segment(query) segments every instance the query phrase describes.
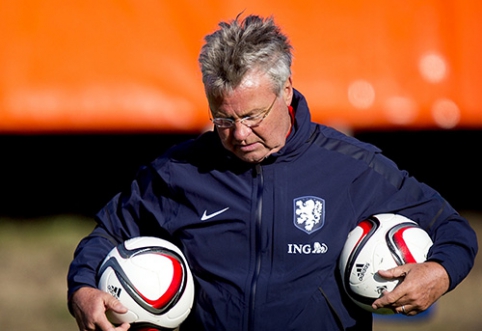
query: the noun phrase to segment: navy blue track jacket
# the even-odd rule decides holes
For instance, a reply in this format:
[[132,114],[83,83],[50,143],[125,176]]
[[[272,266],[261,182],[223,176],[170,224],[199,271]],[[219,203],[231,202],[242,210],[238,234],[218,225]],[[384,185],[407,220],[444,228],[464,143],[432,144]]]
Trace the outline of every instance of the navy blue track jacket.
[[98,227],[78,245],[68,276],[69,295],[82,286],[96,286],[96,272],[104,257],[115,245],[131,237],[142,235],[159,236],[173,241],[183,249],[196,280],[196,300],[193,312],[180,330],[251,331],[284,330],[371,330],[372,316],[351,303],[344,293],[338,274],[337,260],[349,232],[357,223],[374,214],[390,212],[401,214],[419,223],[435,241],[428,258],[443,264],[450,277],[450,291],[470,272],[477,249],[476,235],[466,221],[434,190],[400,170],[376,148],[325,126],[313,123],[304,97],[296,90],[292,105],[295,111],[295,123],[284,147],[260,164],[246,164],[224,149],[216,132],[207,132],[196,139],[174,147],[140,171],[128,190],[115,196],[97,215]]

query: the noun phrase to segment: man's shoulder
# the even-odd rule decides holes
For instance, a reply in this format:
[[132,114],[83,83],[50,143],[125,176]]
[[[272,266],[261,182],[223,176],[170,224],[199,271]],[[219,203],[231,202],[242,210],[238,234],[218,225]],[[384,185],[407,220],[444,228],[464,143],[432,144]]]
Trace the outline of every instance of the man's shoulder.
[[361,159],[369,157],[371,159],[376,154],[381,153],[380,149],[372,144],[361,141],[354,137],[344,133],[331,127],[325,126],[317,123],[313,143],[314,144],[328,151],[339,153],[343,155],[359,159]]
[[189,164],[198,167],[204,168],[208,166],[212,166],[213,163],[217,164],[222,160],[226,152],[217,134],[213,131],[208,131],[194,138],[184,141],[173,146],[155,160],[154,160],[153,164],[156,169],[164,166],[167,164]]

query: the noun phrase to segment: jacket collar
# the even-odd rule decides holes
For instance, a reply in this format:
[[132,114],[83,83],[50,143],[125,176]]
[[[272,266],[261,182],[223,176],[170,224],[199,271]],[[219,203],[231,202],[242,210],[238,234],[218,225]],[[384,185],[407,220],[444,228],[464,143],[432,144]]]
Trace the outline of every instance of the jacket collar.
[[294,122],[290,133],[287,138],[285,146],[279,151],[271,155],[267,160],[272,159],[276,159],[276,161],[286,161],[296,157],[304,150],[305,143],[311,135],[314,128],[311,125],[311,116],[305,97],[298,91],[295,88],[293,98],[291,105],[294,111]]

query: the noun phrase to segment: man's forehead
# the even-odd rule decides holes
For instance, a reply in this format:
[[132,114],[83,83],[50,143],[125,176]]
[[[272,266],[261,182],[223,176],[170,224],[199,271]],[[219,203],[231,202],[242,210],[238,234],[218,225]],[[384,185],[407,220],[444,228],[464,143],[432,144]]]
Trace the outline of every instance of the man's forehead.
[[266,99],[259,99],[259,101],[252,99],[243,102],[247,99],[242,100],[238,100],[235,95],[231,97],[226,99],[220,99],[214,102],[210,102],[210,109],[214,117],[223,117],[235,115],[239,116],[250,115],[258,112],[263,111],[267,108]]
[[250,78],[246,79],[244,82],[234,89],[229,91],[225,91],[221,96],[208,96],[208,101],[212,110],[221,109],[226,107],[231,108],[242,108],[248,111],[250,109],[254,110],[265,107],[264,103],[265,99],[269,99],[272,97],[273,93],[271,85],[269,81],[257,80]]

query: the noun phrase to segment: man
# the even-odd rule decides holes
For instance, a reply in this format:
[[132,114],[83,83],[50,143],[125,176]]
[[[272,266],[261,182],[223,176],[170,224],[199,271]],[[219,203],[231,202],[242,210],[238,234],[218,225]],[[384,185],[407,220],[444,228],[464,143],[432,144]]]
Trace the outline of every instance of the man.
[[[344,293],[337,270],[337,261],[348,234],[358,223],[371,215],[388,212],[401,214],[418,222],[435,241],[426,263],[399,266],[379,274],[387,278],[403,278],[403,282],[391,292],[386,292],[374,302],[373,307],[388,307],[399,313],[414,315],[426,309],[446,292],[453,289],[470,272],[477,249],[475,234],[468,224],[437,192],[401,171],[376,148],[311,121],[307,104],[303,96],[293,88],[291,76],[291,45],[271,19],[249,16],[220,24],[220,29],[208,36],[199,57],[207,99],[215,129],[172,149],[139,172],[130,189],[114,197],[97,216],[98,227],[79,244],[69,271],[69,304],[81,330],[127,330],[127,323],[113,328],[104,315],[106,310],[125,311],[121,304],[111,296],[96,289],[96,270],[106,254],[117,244],[129,238],[142,235],[159,236],[177,243],[184,251],[196,280],[196,299],[193,311],[180,330],[298,330],[371,330],[373,316],[352,303]],[[318,217],[307,222],[297,220],[305,208],[316,208]],[[309,249],[303,251],[292,249],[300,245]]]

